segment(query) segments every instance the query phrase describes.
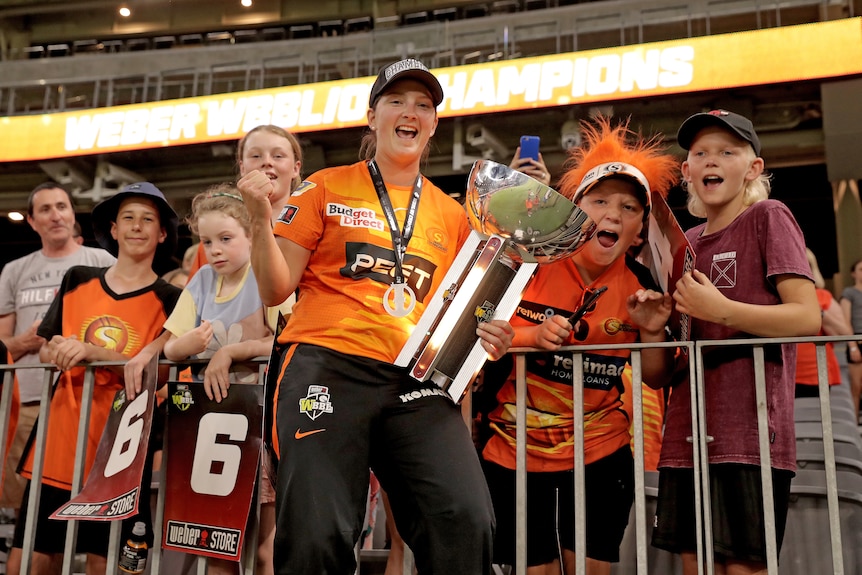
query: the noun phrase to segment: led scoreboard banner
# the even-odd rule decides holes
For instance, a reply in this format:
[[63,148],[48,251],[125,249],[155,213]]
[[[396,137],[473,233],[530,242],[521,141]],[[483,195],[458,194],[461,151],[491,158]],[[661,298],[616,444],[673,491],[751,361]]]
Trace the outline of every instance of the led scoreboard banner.
[[[444,99],[438,110],[442,118],[696,92],[739,87],[852,76],[862,73],[862,18],[852,18],[833,21],[596,50],[433,69],[444,89]],[[296,133],[365,126],[368,97],[374,76],[328,82],[60,113],[0,118],[0,157],[4,161],[24,161],[231,140],[235,140],[259,124],[276,124]]]

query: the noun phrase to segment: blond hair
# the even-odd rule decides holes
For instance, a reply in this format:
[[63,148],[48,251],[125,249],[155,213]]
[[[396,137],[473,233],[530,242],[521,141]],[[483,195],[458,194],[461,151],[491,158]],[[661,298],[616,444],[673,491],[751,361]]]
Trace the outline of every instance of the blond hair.
[[194,235],[199,235],[198,224],[199,218],[206,213],[215,212],[221,213],[236,220],[244,230],[247,236],[251,237],[251,219],[237,188],[230,184],[223,183],[212,186],[205,191],[196,195],[193,199],[191,205],[191,214],[185,219]]

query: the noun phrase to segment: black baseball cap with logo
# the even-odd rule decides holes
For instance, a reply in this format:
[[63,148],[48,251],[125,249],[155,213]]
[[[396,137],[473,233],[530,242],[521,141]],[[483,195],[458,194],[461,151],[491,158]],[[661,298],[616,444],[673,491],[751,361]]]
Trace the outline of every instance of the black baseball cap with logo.
[[761,149],[761,144],[751,121],[743,116],[723,109],[718,109],[707,112],[694,114],[684,121],[678,131],[677,138],[678,143],[684,150],[689,150],[698,132],[709,126],[716,126],[730,131],[751,145],[756,155],[760,157]]
[[373,108],[380,96],[397,80],[410,79],[420,82],[428,89],[435,107],[439,106],[443,99],[443,90],[438,80],[420,60],[409,58],[385,66],[380,72],[371,89],[369,100],[369,107]]

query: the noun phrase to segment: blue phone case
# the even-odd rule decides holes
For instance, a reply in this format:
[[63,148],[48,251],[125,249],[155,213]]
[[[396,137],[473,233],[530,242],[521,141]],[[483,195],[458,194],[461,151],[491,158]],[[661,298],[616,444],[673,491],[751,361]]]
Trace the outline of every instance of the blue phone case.
[[539,148],[540,138],[537,136],[531,136],[525,135],[520,137],[520,157],[524,159],[528,157],[538,161],[539,153]]

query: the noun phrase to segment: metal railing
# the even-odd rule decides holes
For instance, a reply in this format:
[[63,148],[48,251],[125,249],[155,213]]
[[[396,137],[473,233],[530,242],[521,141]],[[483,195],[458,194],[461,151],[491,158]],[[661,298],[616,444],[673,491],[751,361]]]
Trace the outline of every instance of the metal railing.
[[[644,450],[644,426],[641,381],[641,351],[652,348],[683,348],[687,354],[691,397],[693,451],[694,457],[695,497],[699,574],[713,575],[712,561],[705,559],[713,557],[709,489],[704,381],[703,352],[708,348],[732,346],[751,347],[754,359],[754,378],[756,393],[761,459],[766,530],[768,574],[778,574],[778,557],[773,516],[771,481],[763,348],[768,345],[812,342],[816,345],[827,504],[833,574],[845,574],[838,500],[848,497],[838,487],[832,413],[826,363],[825,344],[855,340],[853,336],[805,338],[761,338],[741,340],[646,344],[572,346],[561,348],[560,353],[571,353],[573,362],[574,421],[583,422],[583,354],[590,351],[630,349],[632,370],[634,468],[635,472],[634,525],[636,571],[638,575],[649,574]],[[526,574],[526,516],[528,503],[526,495],[526,388],[525,375],[526,355],[537,350],[518,348],[512,350],[516,367],[517,422],[516,433],[516,575]],[[11,410],[13,373],[17,369],[46,369],[42,388],[39,422],[48,422],[54,369],[46,363],[23,366],[0,365],[3,375],[3,390],[0,396],[0,461],[5,457],[6,436]],[[574,426],[575,530],[576,574],[586,574],[586,559],[583,424]],[[18,519],[26,521],[22,563],[23,572],[29,571],[35,533],[34,510],[38,510],[47,425],[39,425],[35,438],[35,456],[28,517]],[[86,365],[72,492],[73,496],[81,490],[95,368],[122,364],[115,362],[96,362]],[[162,557],[160,547],[165,489],[159,489],[153,526],[156,542],[150,554],[151,573],[160,573]],[[62,574],[72,574],[77,527],[75,521],[69,521]],[[108,566],[117,565],[120,542],[120,522],[113,521],[110,532]],[[254,573],[256,537],[252,532],[247,538],[243,572]],[[162,365],[172,365],[171,381],[175,381],[177,364],[162,361]],[[198,558],[198,572],[205,568],[205,558]],[[267,358],[258,358],[262,368]],[[163,446],[167,457],[169,448],[167,444]],[[862,492],[855,500],[862,503]],[[409,562],[404,573],[411,572]]]
[[[767,418],[764,346],[786,343],[815,343],[816,350],[824,457],[831,557],[834,575],[845,574],[839,511],[839,491],[837,479],[832,417],[826,359],[826,343],[855,341],[855,336],[825,336],[819,337],[742,339],[721,341],[675,342],[652,344],[570,346],[559,349],[559,353],[572,353],[574,421],[582,423],[574,426],[574,502],[576,575],[586,575],[586,500],[584,492],[583,355],[587,351],[631,349],[635,477],[634,526],[636,545],[636,571],[638,575],[650,573],[647,558],[648,541],[646,519],[641,353],[643,349],[662,347],[681,347],[689,356],[688,368],[691,388],[692,437],[695,487],[694,491],[698,570],[699,575],[714,575],[709,483],[703,355],[705,349],[731,346],[752,347],[758,423],[761,470],[766,533],[768,575],[778,575],[778,564]],[[526,355],[537,350],[513,349],[509,352],[515,355],[517,404],[516,409],[516,556],[515,575],[526,575],[526,516],[528,505],[526,498],[526,384],[525,375]]]

